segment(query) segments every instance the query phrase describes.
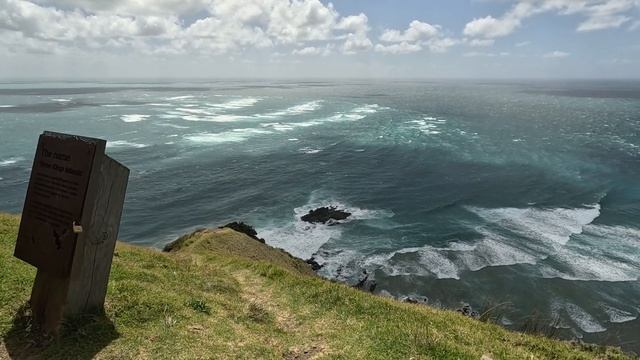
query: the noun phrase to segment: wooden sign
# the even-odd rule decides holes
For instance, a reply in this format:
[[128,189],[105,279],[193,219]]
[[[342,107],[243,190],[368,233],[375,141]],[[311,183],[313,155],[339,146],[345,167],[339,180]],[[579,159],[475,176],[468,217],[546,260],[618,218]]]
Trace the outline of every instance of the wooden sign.
[[104,154],[106,145],[104,140],[50,132],[44,132],[39,138],[26,197],[14,255],[38,268],[31,296],[31,306],[35,319],[47,330],[56,331],[63,317],[103,308],[112,258],[118,231],[129,173],[128,169]]

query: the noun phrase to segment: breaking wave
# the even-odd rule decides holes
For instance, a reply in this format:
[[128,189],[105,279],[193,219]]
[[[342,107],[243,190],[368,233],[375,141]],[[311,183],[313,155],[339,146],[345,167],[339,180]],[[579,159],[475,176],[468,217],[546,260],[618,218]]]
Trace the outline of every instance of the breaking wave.
[[311,258],[323,245],[334,239],[340,239],[344,230],[344,226],[332,226],[324,224],[313,224],[302,221],[300,218],[311,210],[319,207],[328,206],[334,206],[344,210],[352,214],[345,222],[368,220],[393,216],[393,213],[385,210],[375,210],[365,209],[350,205],[330,198],[318,200],[313,195],[311,199],[307,204],[294,209],[291,220],[284,225],[267,227],[258,229],[259,233],[266,241],[270,245],[284,249],[293,255],[300,258],[305,259]]

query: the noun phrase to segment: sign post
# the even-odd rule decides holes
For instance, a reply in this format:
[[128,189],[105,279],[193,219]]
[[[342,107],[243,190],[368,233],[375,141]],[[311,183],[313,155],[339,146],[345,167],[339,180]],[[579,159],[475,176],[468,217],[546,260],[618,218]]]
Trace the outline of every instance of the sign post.
[[44,132],[39,138],[21,220],[14,256],[36,267],[37,273],[32,290],[30,304],[35,321],[47,332],[57,332],[63,318],[91,311],[103,311],[110,269],[121,216],[129,173],[128,169],[105,154],[106,141],[98,139],[51,132]]

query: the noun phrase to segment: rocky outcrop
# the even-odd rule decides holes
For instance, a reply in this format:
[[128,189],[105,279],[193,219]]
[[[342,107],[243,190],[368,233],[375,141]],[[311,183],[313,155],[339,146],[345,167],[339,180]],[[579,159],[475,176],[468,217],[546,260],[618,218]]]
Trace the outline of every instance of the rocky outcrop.
[[318,223],[327,224],[331,225],[339,223],[339,221],[346,219],[353,214],[346,211],[338,209],[339,208],[332,206],[327,207],[322,207],[315,209],[311,210],[305,215],[301,217],[301,220],[306,222],[313,223]]
[[357,289],[359,289],[366,292],[374,292],[377,286],[377,283],[374,279],[370,279],[368,274],[366,270],[363,270],[363,278],[356,283],[353,287]]
[[257,231],[251,226],[242,222],[232,222],[218,228],[229,228],[238,232],[243,233],[255,240],[256,240],[264,244],[265,240],[257,236]]
[[305,260],[305,262],[311,266],[312,270],[317,272],[319,270],[324,266],[320,264],[314,259],[316,258],[312,257],[309,259]]
[[413,304],[418,304],[427,306],[429,305],[428,300],[428,298],[419,296],[405,296],[407,297],[402,297],[400,301]]
[[473,310],[471,306],[467,304],[465,304],[460,308],[459,308],[455,310],[465,316],[475,319],[479,319],[480,315],[478,311]]

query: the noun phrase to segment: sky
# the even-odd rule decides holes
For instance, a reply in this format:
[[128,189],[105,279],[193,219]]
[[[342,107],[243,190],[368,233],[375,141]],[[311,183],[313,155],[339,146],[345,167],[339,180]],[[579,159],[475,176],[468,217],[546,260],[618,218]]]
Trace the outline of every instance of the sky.
[[551,78],[605,78],[640,79],[640,0],[336,0],[332,2],[314,0],[0,0],[0,79],[45,78],[66,79],[185,78]]

